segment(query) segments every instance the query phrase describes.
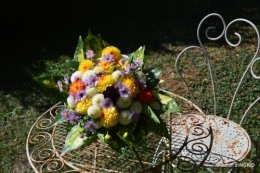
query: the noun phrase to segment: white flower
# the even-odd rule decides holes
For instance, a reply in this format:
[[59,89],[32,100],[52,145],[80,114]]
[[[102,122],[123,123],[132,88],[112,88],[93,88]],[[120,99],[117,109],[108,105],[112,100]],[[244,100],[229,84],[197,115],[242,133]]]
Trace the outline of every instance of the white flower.
[[131,112],[127,110],[123,110],[120,112],[119,119],[119,123],[123,125],[127,125],[131,123],[130,117],[131,113]]
[[136,74],[137,79],[142,80],[146,82],[147,81],[147,77],[146,76],[142,71],[138,71]]
[[79,79],[82,79],[82,72],[80,71],[75,71],[71,76],[71,81],[72,83]]
[[142,112],[142,106],[140,102],[136,101],[132,103],[129,109],[131,112],[135,112],[139,114]]
[[89,97],[92,97],[98,93],[97,89],[94,87],[89,87],[91,88],[87,88],[85,92],[87,93],[85,94]]
[[68,106],[71,108],[75,108],[77,104],[73,95],[70,95],[67,99]]
[[94,119],[99,118],[101,114],[101,108],[100,107],[96,105],[93,105],[89,107],[87,113],[89,114],[87,115]]
[[118,70],[116,72],[115,70],[112,74],[112,77],[116,82],[121,81],[124,79],[124,74]]
[[97,94],[93,96],[92,100],[92,104],[94,105],[98,105],[98,107],[101,103],[103,99],[104,101],[104,95],[102,94]]
[[129,64],[129,57],[126,55],[121,55],[121,59],[119,60],[119,64],[122,64],[120,65],[124,66]]
[[90,77],[91,75],[95,75],[95,72],[92,70],[87,70],[82,76],[82,80],[84,81]]
[[93,72],[97,74],[103,72],[103,69],[100,67],[96,67],[92,70],[95,71]]
[[121,108],[128,108],[131,104],[131,98],[129,97],[119,97],[116,102],[116,105]]

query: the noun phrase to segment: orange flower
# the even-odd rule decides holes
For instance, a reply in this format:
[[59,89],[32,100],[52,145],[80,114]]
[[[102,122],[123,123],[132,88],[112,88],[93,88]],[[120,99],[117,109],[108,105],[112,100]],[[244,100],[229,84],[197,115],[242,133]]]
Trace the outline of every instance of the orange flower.
[[129,88],[131,93],[133,96],[133,97],[138,96],[136,95],[140,92],[140,88],[138,84],[133,77],[125,77],[122,82],[123,82],[124,85]]
[[81,90],[83,90],[85,87],[82,82],[81,80],[77,80],[71,84],[70,87],[70,93],[75,95],[75,94]]
[[145,90],[141,90],[139,94],[138,99],[139,101],[144,103],[149,104],[152,102],[152,92],[148,89],[143,89]]

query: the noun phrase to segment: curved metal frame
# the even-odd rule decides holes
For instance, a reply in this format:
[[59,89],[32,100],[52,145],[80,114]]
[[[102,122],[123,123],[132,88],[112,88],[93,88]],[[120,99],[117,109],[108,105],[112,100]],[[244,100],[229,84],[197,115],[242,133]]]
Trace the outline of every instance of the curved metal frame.
[[[101,143],[93,144],[94,147],[92,147],[93,153],[88,156],[89,161],[94,162],[92,166],[87,163],[77,161],[75,158],[81,158],[80,153],[84,155],[90,151],[78,151],[64,156],[60,156],[61,151],[65,137],[64,128],[60,125],[52,126],[52,122],[58,110],[64,106],[58,103],[40,116],[30,129],[26,143],[26,151],[29,162],[35,172],[89,172],[110,171],[115,172],[116,170],[112,169],[98,168],[98,157],[103,154],[97,151],[100,150],[111,152],[109,148],[102,148]],[[170,137],[172,138],[170,141],[164,138],[158,138],[156,144],[151,144],[155,148],[153,153],[147,153],[152,159],[150,163],[142,158],[144,153],[138,149],[132,151],[139,160],[131,158],[127,162],[139,163],[140,172],[151,172],[156,171],[163,172],[168,171],[172,172],[176,169],[183,171],[185,171],[183,167],[183,163],[191,163],[187,161],[192,159],[191,155],[179,156],[183,149],[187,150],[187,146],[191,145],[196,148],[197,153],[193,153],[192,155],[200,155],[202,159],[200,163],[193,162],[188,169],[186,166],[186,172],[196,172],[203,163],[206,160],[212,146],[212,136],[211,127],[209,126],[202,127],[205,122],[205,115],[201,115],[203,121],[194,121],[189,124],[178,121],[182,126],[173,126],[169,125],[169,130],[182,131],[186,129],[186,136],[175,134]],[[191,102],[180,96],[174,94],[168,93],[170,96],[181,99],[186,103],[191,105],[200,112],[201,110]],[[205,147],[197,147],[202,145],[204,145],[197,141],[202,138],[210,138],[210,145]],[[207,135],[201,137],[202,133],[197,133],[200,128],[200,132],[208,130]],[[116,159],[119,156],[111,154],[110,158]],[[171,122],[176,119],[170,118],[170,115],[167,115]],[[178,161],[174,167],[171,165],[174,165],[176,158]],[[201,136],[197,139],[191,136]],[[62,135],[64,139],[60,139]],[[182,127],[179,130],[178,127]],[[202,150],[199,148],[205,148]]]
[[[213,142],[213,136],[212,129],[209,123],[206,118],[206,116],[199,107],[192,102],[182,97],[171,92],[161,89],[159,90],[163,92],[176,99],[180,99],[184,101],[188,104],[194,108],[199,112],[196,114],[191,114],[179,117],[171,120],[171,124],[169,126],[169,131],[171,135],[171,140],[169,141],[163,137],[160,142],[162,142],[168,146],[169,150],[165,150],[160,153],[154,153],[158,155],[168,153],[169,159],[164,162],[163,165],[168,164],[172,165],[177,169],[183,172],[197,172],[198,170],[204,163],[207,160],[211,150]],[[176,148],[175,143],[173,139],[178,135],[178,129],[183,129],[179,127],[186,127],[186,134],[180,133],[184,136],[187,135],[187,137],[181,148],[177,153],[175,152]],[[204,140],[208,142],[200,142]],[[161,145],[159,143],[158,147]]]
[[[239,124],[234,123],[231,121],[229,122],[230,117],[234,103],[238,93],[238,91],[246,75],[249,71],[254,79],[260,79],[260,77],[255,74],[253,67],[256,62],[260,60],[260,57],[256,57],[259,52],[260,44],[260,39],[259,32],[257,28],[253,23],[248,20],[240,18],[232,21],[227,25],[221,15],[216,13],[212,13],[203,18],[199,24],[197,30],[197,35],[198,41],[200,46],[191,46],[187,47],[181,51],[181,53],[177,56],[175,64],[175,68],[178,74],[184,83],[187,87],[189,93],[196,104],[198,105],[194,96],[187,82],[182,75],[179,68],[179,62],[184,53],[191,49],[195,49],[200,51],[203,55],[203,59],[200,63],[196,63],[194,56],[191,60],[192,64],[195,68],[203,66],[207,68],[211,82],[213,99],[213,116],[219,121],[221,120],[220,117],[217,117],[217,108],[216,97],[215,84],[213,76],[212,69],[209,56],[204,45],[201,40],[200,33],[201,33],[202,25],[208,18],[212,17],[216,17],[220,19],[223,25],[223,29],[221,33],[216,37],[210,37],[208,32],[217,28],[213,26],[208,27],[205,31],[205,35],[208,40],[215,41],[220,39],[224,37],[228,45],[233,47],[237,47],[242,42],[242,38],[240,34],[236,32],[234,34],[238,39],[237,43],[233,44],[228,38],[228,32],[231,26],[235,23],[239,22],[243,22],[248,24],[254,29],[257,36],[257,46],[256,51],[254,55],[249,64],[248,64],[237,85],[232,98],[226,119],[229,127],[229,124],[236,128],[241,128],[233,133],[238,134],[243,134],[243,136],[249,144],[244,145],[240,142],[241,146],[246,146],[248,147],[244,154],[245,154],[240,160],[236,160],[232,163],[225,163],[224,167],[225,166],[229,166],[235,163],[235,162],[239,162],[248,154],[251,147],[251,143],[250,139],[248,135],[241,126],[245,118],[252,107],[260,100],[260,95],[251,103],[249,105],[242,116]],[[216,153],[211,153],[206,165],[209,165],[211,159],[217,159],[218,156],[220,160],[219,161],[221,162],[222,157],[228,157],[226,156],[222,156]],[[213,129],[213,133],[217,131],[219,129]],[[212,144],[214,148],[214,146],[215,142]],[[190,154],[193,151],[189,151]],[[228,159],[232,160],[232,158],[228,158]],[[218,136],[213,136],[216,137]]]
[[[180,77],[184,82],[188,89],[190,94],[196,104],[196,101],[187,83],[180,73],[178,65],[179,60],[186,51],[190,49],[196,49],[201,50],[204,56],[204,62],[201,64],[196,64],[193,58],[192,60],[194,67],[199,66],[207,65],[210,75],[211,82],[212,86],[214,105],[214,113],[212,114],[216,115],[217,105],[216,106],[216,101],[215,86],[212,71],[211,65],[208,53],[207,53],[206,49],[203,44],[200,37],[200,33],[202,24],[209,18],[213,16],[220,18],[221,21],[223,25],[223,29],[221,34],[217,37],[214,38],[209,36],[208,32],[211,30],[215,29],[217,27],[212,26],[208,27],[205,32],[205,35],[207,39],[214,41],[218,40],[224,36],[227,43],[229,45],[233,47],[236,47],[241,44],[242,38],[240,34],[236,32],[234,33],[238,38],[238,42],[235,44],[231,43],[228,38],[228,34],[227,33],[231,25],[237,22],[244,22],[250,25],[255,30],[257,37],[257,47],[254,55],[243,74],[237,86],[232,99],[227,117],[227,119],[229,119],[234,103],[236,97],[239,89],[248,71],[250,70],[252,76],[256,79],[260,79],[260,76],[257,76],[254,72],[253,67],[256,61],[260,60],[260,59],[257,55],[259,51],[260,45],[260,39],[259,32],[257,28],[253,23],[248,20],[242,18],[236,19],[232,21],[227,25],[221,15],[220,15],[216,13],[212,13],[203,18],[199,24],[198,28],[197,29],[197,36],[200,47],[198,46],[190,46],[186,48],[180,53],[176,59],[175,66],[175,68],[177,72]],[[239,124],[240,126],[248,112],[260,99],[260,97],[258,97],[254,102],[250,104],[244,115],[243,115]]]
[[[259,33],[255,25],[246,19],[237,19],[232,21],[227,25],[220,14],[212,13],[203,18],[198,27],[197,32],[197,36],[200,46],[190,46],[184,49],[177,57],[175,65],[175,69],[188,88],[188,89],[196,104],[182,97],[163,90],[162,91],[173,97],[177,97],[187,103],[193,106],[200,114],[198,115],[189,115],[181,116],[175,119],[170,120],[169,130],[171,134],[171,141],[163,138],[159,141],[151,162],[144,163],[153,167],[146,168],[141,160],[142,170],[139,172],[160,171],[164,172],[165,166],[169,166],[172,173],[174,169],[178,169],[184,172],[196,172],[203,164],[207,159],[211,159],[209,156],[212,148],[213,140],[213,134],[211,125],[202,110],[197,105],[193,95],[187,83],[180,73],[178,66],[178,62],[184,52],[190,49],[198,49],[204,54],[204,62],[201,64],[197,64],[193,58],[192,60],[194,65],[197,66],[207,65],[210,75],[213,93],[214,107],[214,115],[216,115],[216,110],[217,108],[214,81],[209,56],[201,40],[200,35],[201,26],[207,18],[214,16],[218,17],[221,19],[223,26],[223,31],[219,36],[214,38],[209,36],[208,33],[211,30],[216,28],[214,27],[208,27],[205,32],[205,34],[208,39],[213,41],[218,40],[224,36],[228,45],[235,47],[241,43],[241,36],[237,33],[235,33],[239,40],[237,44],[232,44],[227,37],[227,31],[232,24],[236,22],[246,22],[254,28],[257,34],[258,42],[257,50],[242,76],[234,93],[227,117],[227,121],[230,117],[231,111],[239,88],[246,74],[249,70],[255,79],[259,79],[260,77],[255,74],[252,66],[260,59],[257,55],[260,45]],[[50,172],[56,171],[71,172],[88,172],[89,170],[82,169],[87,167],[86,165],[74,164],[66,160],[68,158],[61,157],[55,143],[55,136],[58,126],[52,127],[51,123],[55,115],[51,113],[61,106],[59,102],[39,117],[30,129],[26,143],[26,149],[28,160],[35,172],[43,172],[43,170]],[[181,137],[174,134],[174,128],[179,126],[187,130],[186,136]],[[248,112],[260,99],[260,96],[254,102],[250,104],[242,117],[239,125],[241,125]],[[141,158],[138,152],[134,149],[137,158]],[[140,162],[140,159],[137,160],[129,159],[134,162]],[[65,165],[67,165],[71,168],[64,170]],[[162,145],[166,146],[163,150],[159,149]],[[159,164],[158,162],[158,158],[163,158]],[[95,173],[96,168],[92,167]],[[97,149],[95,149],[95,153],[97,153]]]
[[[64,163],[57,158],[55,154],[55,151],[51,145],[50,146],[51,142],[52,136],[50,132],[52,131],[52,120],[50,119],[54,118],[54,117],[51,112],[55,109],[60,108],[56,106],[60,105],[60,103],[59,103],[55,105],[40,116],[39,117],[32,126],[28,134],[28,136],[26,142],[26,154],[29,162],[34,171],[38,173],[43,172],[46,166],[46,168],[49,172],[58,171],[62,168],[64,167]],[[51,117],[45,117],[46,115]]]

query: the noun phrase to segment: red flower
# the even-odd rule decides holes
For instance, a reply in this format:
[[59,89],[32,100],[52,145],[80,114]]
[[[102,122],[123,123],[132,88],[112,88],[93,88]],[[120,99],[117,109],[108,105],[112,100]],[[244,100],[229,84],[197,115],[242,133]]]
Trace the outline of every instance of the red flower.
[[147,104],[151,103],[152,99],[152,92],[148,89],[147,88],[145,89],[140,91],[138,98],[140,102],[146,103]]

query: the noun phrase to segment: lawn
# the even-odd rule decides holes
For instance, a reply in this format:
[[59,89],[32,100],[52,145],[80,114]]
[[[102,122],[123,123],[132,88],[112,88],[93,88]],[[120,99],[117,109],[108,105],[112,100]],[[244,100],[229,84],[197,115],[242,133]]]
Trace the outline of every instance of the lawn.
[[[87,34],[89,29],[95,34],[100,34],[104,40],[117,47],[124,53],[130,53],[142,45],[146,45],[146,53],[150,58],[150,67],[164,67],[162,79],[168,81],[160,86],[175,93],[189,97],[186,90],[178,77],[174,68],[175,59],[182,49],[190,45],[198,45],[196,30],[201,19],[209,13],[216,12],[222,15],[227,23],[236,18],[245,17],[260,27],[260,2],[252,0],[250,1],[242,0],[238,2],[210,0],[143,2],[136,3],[128,1],[123,4],[94,1],[78,1],[73,3],[65,1],[53,1],[36,2],[29,0],[22,2],[1,2],[1,33],[0,94],[0,124],[1,128],[0,137],[0,172],[32,172],[26,157],[25,144],[28,131],[38,116],[58,101],[48,97],[35,82],[35,77],[62,73],[60,63],[73,56],[79,35],[84,38]],[[222,40],[213,44],[205,40],[207,50],[212,59],[218,98],[217,102],[219,106],[217,113],[225,118],[235,85],[248,62],[254,53],[256,46],[255,36],[251,29],[243,25],[238,25],[247,43],[235,48],[231,48]],[[189,68],[189,60],[181,63],[185,71],[193,74],[189,78],[199,104],[206,112],[211,112],[211,92],[203,88],[208,88],[210,84],[203,74],[205,74],[205,69],[200,69],[194,73]],[[244,162],[255,162],[255,168],[245,168],[246,171],[250,172],[259,170],[260,124],[257,108],[258,104],[242,124],[249,134],[253,143],[251,152]],[[248,102],[258,96],[260,92],[258,80],[253,82],[249,74],[242,86],[243,91],[253,91],[249,93],[239,92],[239,101],[235,106],[231,119],[238,123],[241,116],[240,110],[245,108]],[[244,172],[243,168],[236,168],[236,172]],[[221,27],[220,21],[214,21],[217,25]],[[215,172],[225,172],[225,170],[219,169]],[[194,75],[200,80],[194,81]]]

